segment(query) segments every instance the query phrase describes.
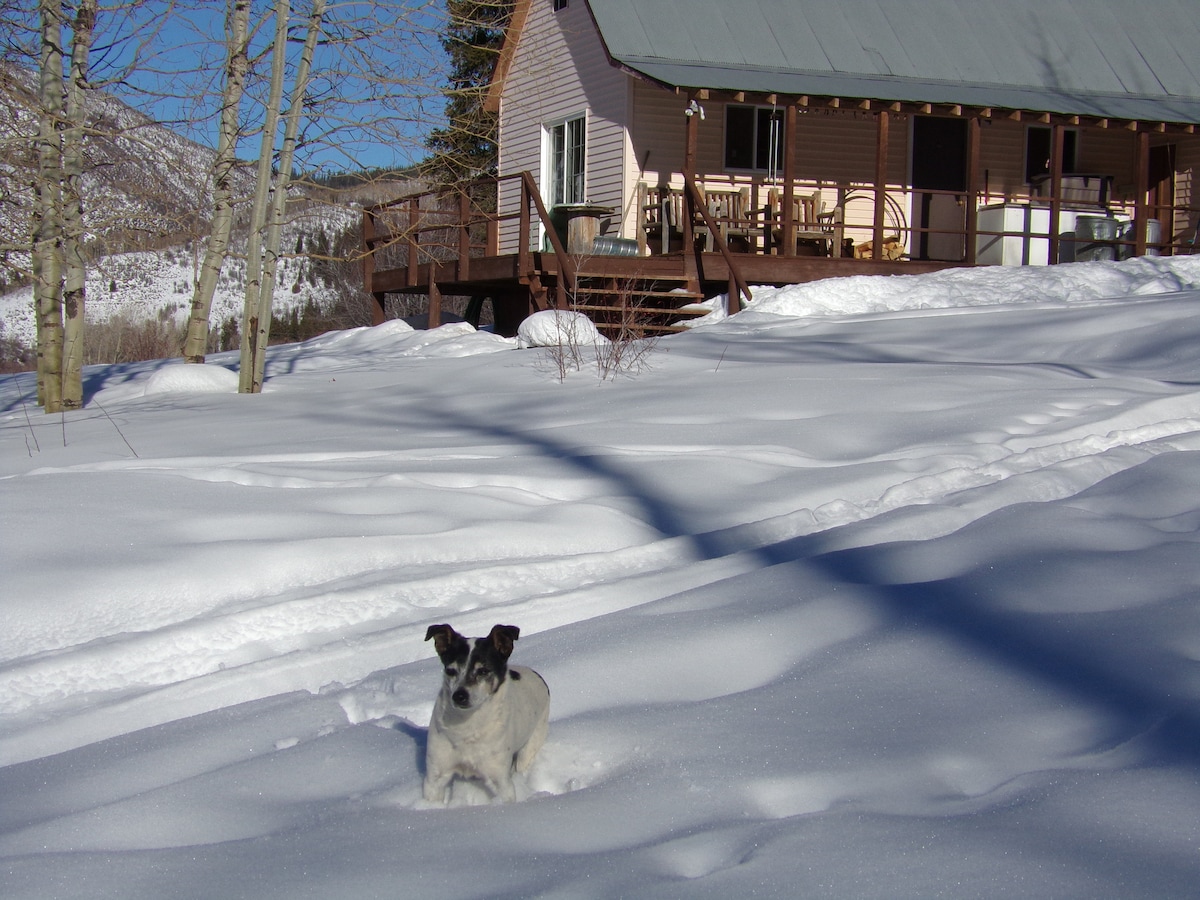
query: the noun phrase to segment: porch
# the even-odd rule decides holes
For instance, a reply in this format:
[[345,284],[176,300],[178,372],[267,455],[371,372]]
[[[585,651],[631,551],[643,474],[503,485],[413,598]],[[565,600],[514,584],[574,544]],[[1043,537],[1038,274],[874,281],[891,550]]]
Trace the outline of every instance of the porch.
[[[1147,202],[1148,191],[1137,191],[1132,206],[1114,202],[1110,178],[1070,174],[1055,170],[1030,196],[996,195],[972,176],[966,190],[913,189],[889,183],[884,169],[875,184],[829,184],[792,178],[741,184],[720,176],[701,179],[686,169],[659,183],[638,184],[631,236],[628,216],[600,207],[548,208],[530,172],[483,180],[455,188],[417,193],[363,210],[364,288],[374,299],[374,321],[382,322],[387,294],[427,296],[429,328],[442,323],[442,296],[469,296],[468,318],[477,324],[483,305],[490,302],[497,332],[513,335],[523,318],[541,309],[572,308],[587,313],[608,335],[645,335],[683,329],[688,319],[706,313],[699,301],[726,293],[732,314],[750,297],[750,285],[785,285],[854,274],[918,274],[956,266],[1038,264],[1195,252],[1195,235],[1185,231],[1188,223],[1200,221],[1200,210],[1189,206],[1157,206]],[[511,236],[502,251],[501,233]]]
[[[490,301],[497,332],[514,335],[522,319],[541,309],[570,308],[587,313],[607,334],[652,334],[682,329],[686,319],[705,314],[697,303],[719,294],[728,294],[731,313],[750,297],[750,284],[785,285],[850,274],[909,274],[945,268],[950,263],[892,258],[877,259],[841,252],[841,225],[831,221],[819,244],[798,216],[729,207],[725,190],[703,188],[691,174],[682,173],[681,189],[646,190],[649,201],[636,239],[602,234],[603,222],[580,228],[564,228],[561,211],[547,207],[530,172],[483,180],[459,187],[412,194],[363,210],[363,275],[365,291],[374,298],[374,324],[383,322],[387,294],[426,295],[429,328],[441,324],[443,296],[469,296],[468,318],[477,321],[481,305]],[[496,199],[509,182],[521,197],[515,208],[496,210]],[[516,251],[501,253],[499,236],[503,228],[517,229]]]

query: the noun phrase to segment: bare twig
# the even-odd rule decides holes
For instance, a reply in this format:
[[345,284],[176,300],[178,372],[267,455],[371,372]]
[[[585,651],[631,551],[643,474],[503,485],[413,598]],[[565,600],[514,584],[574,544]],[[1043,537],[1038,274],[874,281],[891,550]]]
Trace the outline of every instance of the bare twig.
[[[29,432],[33,439],[34,447],[40,454],[40,446],[37,440],[36,433],[30,417],[28,407],[25,401],[24,392],[20,387],[18,381],[18,396],[26,421]],[[10,375],[10,378],[16,380],[16,375]],[[32,451],[29,456],[33,456]]]
[[117,424],[99,402],[93,398],[92,402],[106,417],[120,436],[135,458],[140,459],[139,455],[129,442]]

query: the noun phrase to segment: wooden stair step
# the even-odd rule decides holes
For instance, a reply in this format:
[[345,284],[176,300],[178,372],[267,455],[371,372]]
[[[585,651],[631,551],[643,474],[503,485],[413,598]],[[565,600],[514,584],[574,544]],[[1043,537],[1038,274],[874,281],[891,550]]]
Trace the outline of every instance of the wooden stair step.
[[699,294],[686,294],[670,292],[615,292],[610,290],[579,288],[575,293],[580,296],[599,297],[617,297],[626,296],[630,298],[641,300],[652,298],[656,300],[670,301],[679,300],[685,305],[703,301],[703,296]]

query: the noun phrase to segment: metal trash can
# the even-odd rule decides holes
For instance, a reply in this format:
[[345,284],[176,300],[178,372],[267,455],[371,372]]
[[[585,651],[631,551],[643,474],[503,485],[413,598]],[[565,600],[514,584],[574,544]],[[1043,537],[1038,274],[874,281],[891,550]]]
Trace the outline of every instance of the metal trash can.
[[1080,215],[1076,218],[1075,231],[1076,242],[1074,260],[1078,262],[1113,260],[1117,259],[1117,241],[1119,237],[1121,223],[1113,217],[1089,216]]
[[[1159,219],[1149,218],[1146,224],[1146,240],[1147,246],[1145,255],[1155,257],[1161,255],[1161,249],[1156,245],[1162,240],[1162,223]],[[1119,248],[1119,258],[1123,260],[1133,257],[1135,250],[1135,233],[1133,223],[1129,222],[1122,224],[1120,231],[1122,243]]]
[[638,256],[638,240],[608,236],[599,236],[593,239],[592,255],[620,256]]

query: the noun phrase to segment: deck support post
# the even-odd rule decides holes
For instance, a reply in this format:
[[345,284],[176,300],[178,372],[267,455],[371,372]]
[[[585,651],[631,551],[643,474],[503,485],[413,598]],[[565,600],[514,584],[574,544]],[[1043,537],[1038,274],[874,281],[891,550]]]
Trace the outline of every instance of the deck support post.
[[978,117],[973,116],[968,121],[967,152],[966,244],[964,261],[967,265],[974,266],[977,260],[978,230],[978,213],[981,160],[980,141],[981,123]]
[[789,102],[785,108],[784,120],[783,171],[784,188],[782,206],[783,254],[793,258],[797,253],[796,239],[796,228],[794,199],[795,195],[795,139],[797,119],[797,112],[795,104]]
[[427,328],[432,329],[441,326],[441,316],[442,296],[435,277],[438,264],[432,259],[429,264],[428,289],[428,303]]
[[1133,226],[1134,232],[1134,243],[1133,252],[1135,256],[1144,256],[1147,250],[1148,224],[1148,198],[1150,182],[1149,168],[1150,162],[1149,131],[1137,131],[1135,135],[1135,176],[1136,182]]
[[881,258],[884,236],[886,203],[890,115],[884,108],[877,113],[877,133],[873,228],[872,245],[875,249],[873,259]]
[[1061,123],[1055,122],[1051,129],[1050,185],[1050,208],[1049,212],[1050,232],[1048,250],[1048,262],[1052,264],[1059,261],[1061,227],[1060,223],[1064,146],[1064,131]]

